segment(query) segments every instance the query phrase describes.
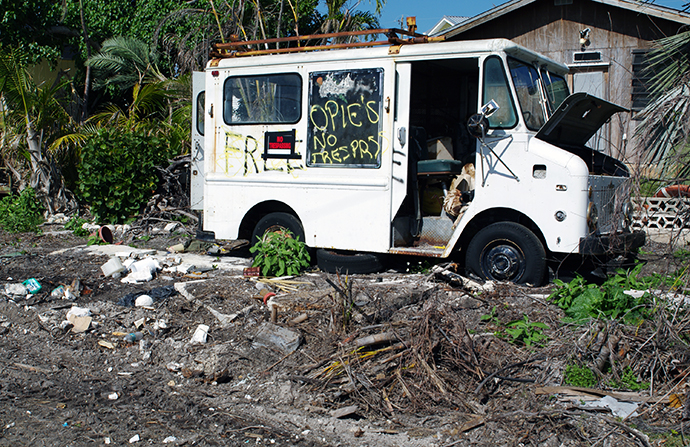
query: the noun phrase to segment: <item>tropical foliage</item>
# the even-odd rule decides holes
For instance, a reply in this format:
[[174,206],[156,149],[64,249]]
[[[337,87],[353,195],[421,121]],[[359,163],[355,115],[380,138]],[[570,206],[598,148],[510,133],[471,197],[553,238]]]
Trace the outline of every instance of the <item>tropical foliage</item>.
[[[236,39],[258,39],[328,31],[344,31],[378,27],[377,15],[359,11],[360,0],[325,0],[325,15],[317,7],[320,0],[150,0],[146,2],[132,2],[128,0],[66,0],[58,3],[45,0],[0,0],[0,162],[9,167],[19,191],[30,186],[48,213],[74,210],[77,204],[64,182],[100,217],[109,221],[119,221],[138,211],[142,204],[127,201],[145,201],[156,185],[149,172],[150,162],[164,163],[167,157],[183,154],[190,146],[191,84],[189,73],[204,66],[212,43]],[[30,74],[32,66],[42,59],[54,64],[61,57],[71,58],[75,64],[68,77],[62,72],[54,82],[36,83]],[[97,182],[107,182],[119,195],[122,188],[135,188],[131,196],[117,204],[98,191]],[[133,166],[146,166],[142,189],[135,186],[124,177]],[[378,15],[385,0],[373,0]],[[143,150],[144,146],[156,149],[156,154]],[[112,172],[98,174],[97,169],[106,169]],[[114,206],[112,213],[105,209]]]
[[688,147],[688,139],[690,135],[690,31],[681,33],[658,40],[649,55],[649,71],[652,75],[650,89],[654,99],[640,114],[642,121],[638,128],[638,134],[642,137],[645,150],[644,157],[645,164],[659,166],[659,174],[668,179],[678,179],[690,176],[690,151]]

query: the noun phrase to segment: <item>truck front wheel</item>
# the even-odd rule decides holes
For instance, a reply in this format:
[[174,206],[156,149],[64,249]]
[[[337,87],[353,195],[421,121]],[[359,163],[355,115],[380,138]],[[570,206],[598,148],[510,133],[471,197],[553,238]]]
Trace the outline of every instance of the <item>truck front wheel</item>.
[[485,227],[476,234],[468,245],[466,256],[466,266],[468,270],[483,279],[513,282],[519,284],[541,285],[546,271],[545,250],[541,242],[532,231],[522,225],[512,222],[498,222]]

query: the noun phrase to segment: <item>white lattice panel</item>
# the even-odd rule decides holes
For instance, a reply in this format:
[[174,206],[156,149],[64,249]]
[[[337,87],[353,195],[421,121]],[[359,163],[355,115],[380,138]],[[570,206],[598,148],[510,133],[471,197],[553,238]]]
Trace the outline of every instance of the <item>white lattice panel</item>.
[[635,213],[633,221],[633,228],[640,229],[658,229],[679,230],[685,228],[690,228],[690,198],[668,198],[644,197],[639,199],[634,200],[635,208]]

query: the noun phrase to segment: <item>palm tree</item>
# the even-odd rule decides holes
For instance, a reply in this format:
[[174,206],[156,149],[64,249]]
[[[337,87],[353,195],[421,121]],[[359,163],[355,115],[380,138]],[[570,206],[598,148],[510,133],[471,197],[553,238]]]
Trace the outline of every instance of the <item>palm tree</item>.
[[644,149],[643,160],[648,165],[658,166],[658,173],[664,177],[679,180],[690,175],[690,154],[688,142],[690,135],[690,30],[658,40],[650,53],[648,70],[652,73],[651,90],[654,99],[639,115],[642,119],[636,134],[641,137]]
[[49,214],[61,211],[70,211],[77,206],[72,194],[64,187],[62,176],[48,148],[53,139],[71,122],[69,115],[62,106],[58,99],[69,82],[65,81],[50,87],[36,85],[26,68],[26,61],[22,52],[18,49],[0,49],[0,153],[5,164],[12,172],[21,190],[28,186],[32,187]]
[[[379,27],[378,17],[385,3],[385,0],[376,0],[375,14],[367,11],[355,10],[360,4],[360,0],[355,1],[353,5],[350,0],[326,0],[327,13],[323,20],[320,30],[323,33],[334,33],[350,31],[358,31],[370,29],[375,29]],[[355,36],[344,39],[348,41],[357,40]]]

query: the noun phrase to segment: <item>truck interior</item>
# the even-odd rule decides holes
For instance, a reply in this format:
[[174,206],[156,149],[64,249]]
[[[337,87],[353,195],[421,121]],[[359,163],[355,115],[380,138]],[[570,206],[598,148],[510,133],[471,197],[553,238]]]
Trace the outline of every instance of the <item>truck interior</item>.
[[444,201],[455,201],[457,211],[461,211],[463,204],[472,200],[476,140],[467,132],[467,121],[470,115],[477,112],[479,89],[479,62],[477,58],[449,59],[412,62],[410,101],[408,187],[407,195],[394,220],[393,247],[399,249],[405,247],[428,254],[435,252],[449,240],[452,234],[452,226],[457,216],[454,212],[448,213],[444,207]]

